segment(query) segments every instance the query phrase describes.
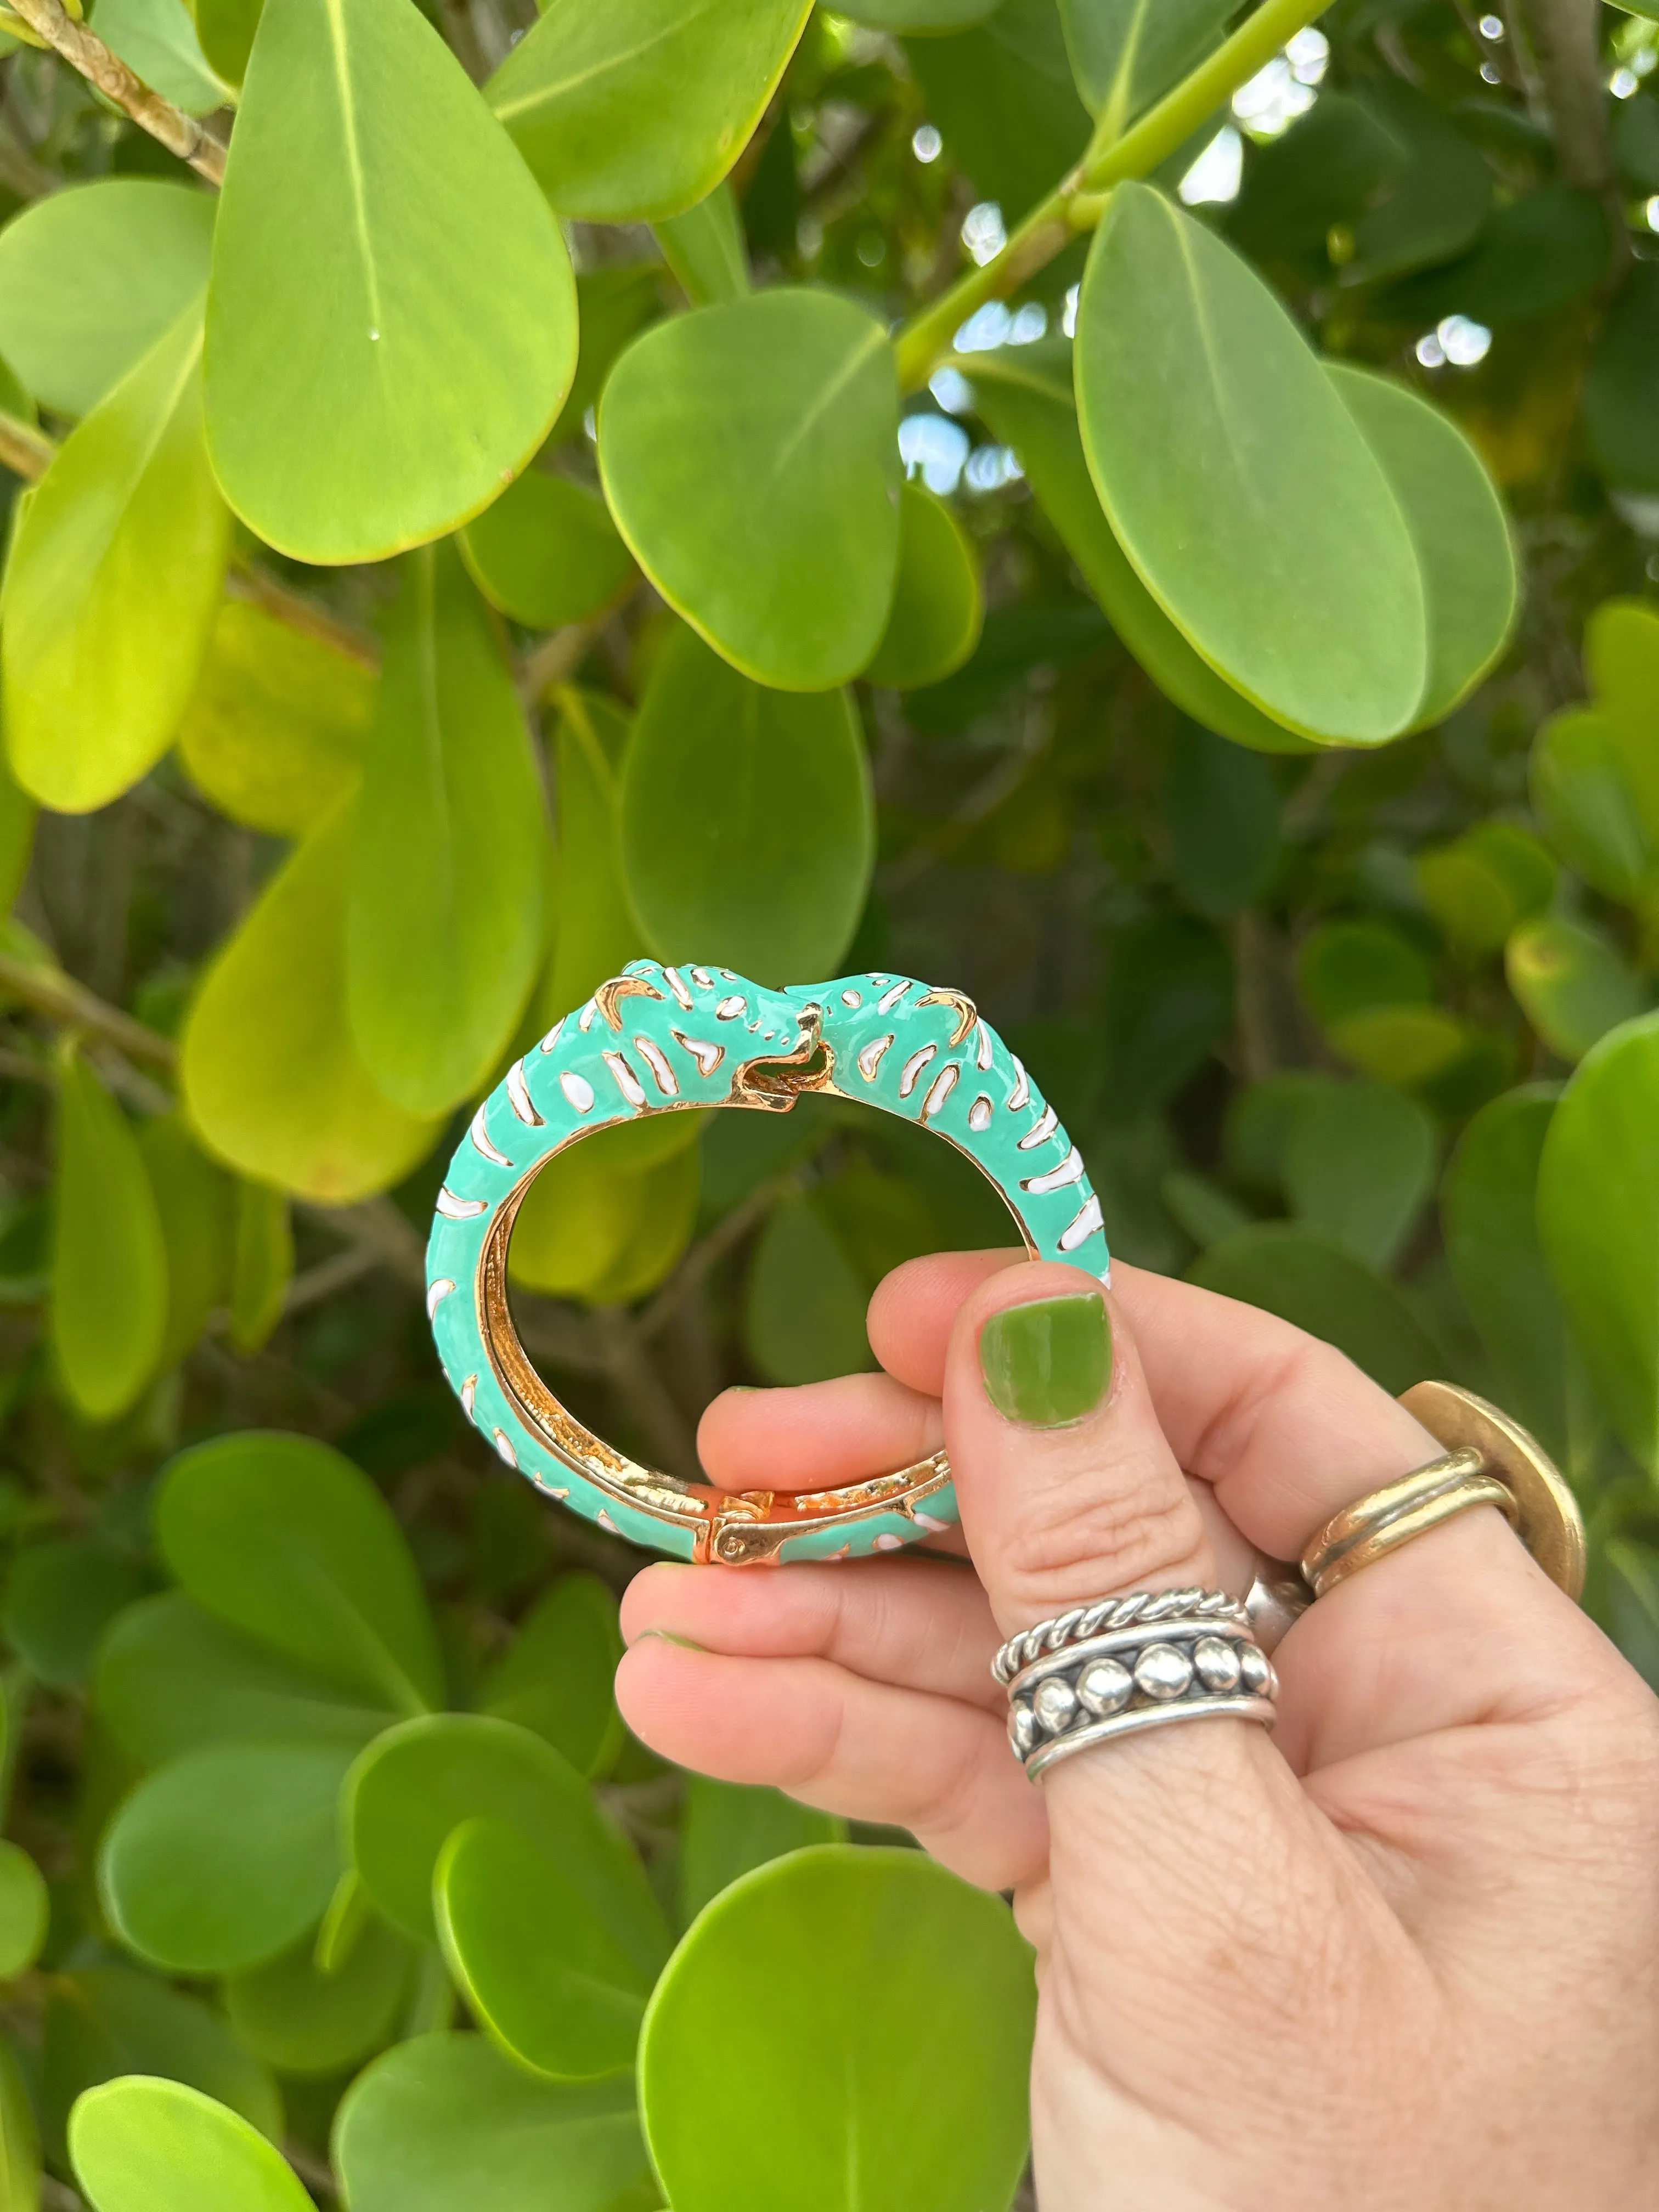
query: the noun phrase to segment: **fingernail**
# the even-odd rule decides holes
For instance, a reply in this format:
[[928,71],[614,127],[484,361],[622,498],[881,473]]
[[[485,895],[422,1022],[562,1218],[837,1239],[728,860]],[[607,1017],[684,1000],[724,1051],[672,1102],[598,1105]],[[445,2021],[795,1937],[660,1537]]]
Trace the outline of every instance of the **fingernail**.
[[635,1643],[648,1640],[662,1640],[681,1648],[696,1651],[705,1651],[707,1648],[693,1640],[662,1629],[652,1629],[641,1632],[635,1639]]
[[1091,1292],[1030,1302],[998,1312],[986,1323],[980,1338],[980,1360],[986,1389],[994,1405],[1008,1419],[1047,1429],[1079,1420],[1098,1406],[1109,1387],[1112,1372],[1112,1334],[1103,1297]]

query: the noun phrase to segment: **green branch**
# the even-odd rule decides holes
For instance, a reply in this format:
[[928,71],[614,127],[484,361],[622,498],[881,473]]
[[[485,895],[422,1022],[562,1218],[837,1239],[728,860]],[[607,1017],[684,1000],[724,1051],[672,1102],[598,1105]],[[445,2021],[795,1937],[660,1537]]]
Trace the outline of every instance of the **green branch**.
[[1125,179],[1146,176],[1171,155],[1300,29],[1324,11],[1330,0],[1267,0],[1210,56],[1121,137],[1104,144],[1092,143],[1079,163],[1018,226],[996,258],[969,273],[903,328],[896,339],[901,390],[919,390],[949,350],[956,331],[978,307],[993,299],[1006,298],[1060,252],[1072,238],[1097,224],[1112,186]]

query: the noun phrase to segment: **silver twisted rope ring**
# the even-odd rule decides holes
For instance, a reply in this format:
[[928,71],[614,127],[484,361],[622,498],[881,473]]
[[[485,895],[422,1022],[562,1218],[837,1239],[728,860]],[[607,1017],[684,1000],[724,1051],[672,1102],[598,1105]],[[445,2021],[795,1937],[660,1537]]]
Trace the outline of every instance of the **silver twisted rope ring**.
[[1118,1598],[1100,1600],[1040,1623],[1007,1640],[999,1650],[991,1665],[994,1679],[1006,1688],[1021,1670],[1040,1656],[1101,1632],[1170,1620],[1174,1616],[1191,1616],[1208,1623],[1227,1620],[1248,1633],[1249,1627],[1245,1602],[1224,1591],[1206,1591],[1196,1587],[1185,1589],[1131,1593]]

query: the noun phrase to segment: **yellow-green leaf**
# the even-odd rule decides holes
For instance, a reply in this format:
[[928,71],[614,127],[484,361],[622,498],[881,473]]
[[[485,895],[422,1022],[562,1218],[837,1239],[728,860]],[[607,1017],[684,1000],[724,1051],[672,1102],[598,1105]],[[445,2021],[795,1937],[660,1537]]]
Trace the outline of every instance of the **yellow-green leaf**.
[[583,619],[616,596],[634,572],[634,563],[600,497],[576,483],[533,468],[526,471],[459,535],[462,555],[478,589],[498,611],[530,628],[548,629]]
[[168,1297],[167,1255],[155,1200],[133,1130],[104,1085],[72,1047],[60,1060],[56,1207],[52,1273],[51,1338],[59,1375],[72,1402],[91,1421],[110,1421],[133,1404],[157,1368],[164,1342]]
[[138,1142],[155,1198],[166,1249],[168,1289],[166,1327],[157,1366],[171,1367],[197,1342],[211,1313],[224,1302],[229,1279],[232,1243],[232,1188],[223,1170],[201,1151],[181,1115],[173,1115],[151,1119],[139,1132]]
[[264,1345],[280,1320],[294,1270],[294,1249],[287,1194],[270,1185],[243,1177],[237,1186],[230,1292],[230,1339],[238,1351],[252,1352]]
[[355,805],[349,801],[289,858],[203,977],[181,1042],[184,1097],[195,1126],[216,1154],[251,1176],[323,1201],[346,1203],[396,1182],[431,1146],[439,1124],[396,1105],[376,1087],[351,1038],[346,1015],[345,921]]
[[866,672],[871,682],[909,690],[941,680],[968,659],[979,640],[984,610],[979,565],[973,546],[951,509],[921,484],[907,482],[901,495],[899,555],[893,602],[881,642]]
[[72,434],[30,497],[17,531],[6,576],[0,662],[7,743],[14,773],[26,791],[59,811],[82,812],[106,804],[142,777],[167,749],[191,696],[214,623],[228,552],[229,519],[209,465],[202,436],[200,308],[191,307]]

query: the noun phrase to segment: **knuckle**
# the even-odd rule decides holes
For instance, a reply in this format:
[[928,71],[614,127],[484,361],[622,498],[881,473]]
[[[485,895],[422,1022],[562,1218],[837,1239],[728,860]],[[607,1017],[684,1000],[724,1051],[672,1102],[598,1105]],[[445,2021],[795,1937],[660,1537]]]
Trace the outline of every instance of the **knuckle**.
[[1109,1469],[1080,1469],[1048,1491],[1042,1510],[1020,1520],[999,1574],[1011,1595],[1045,1607],[1072,1603],[1185,1568],[1203,1558],[1205,1543],[1201,1520],[1181,1474],[1150,1451],[1120,1461]]

